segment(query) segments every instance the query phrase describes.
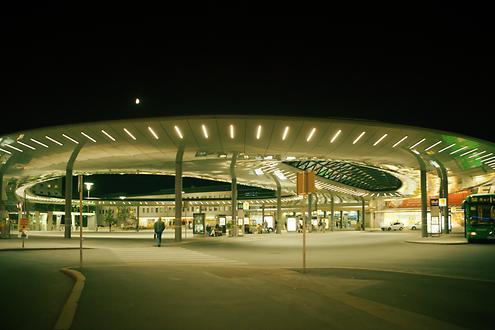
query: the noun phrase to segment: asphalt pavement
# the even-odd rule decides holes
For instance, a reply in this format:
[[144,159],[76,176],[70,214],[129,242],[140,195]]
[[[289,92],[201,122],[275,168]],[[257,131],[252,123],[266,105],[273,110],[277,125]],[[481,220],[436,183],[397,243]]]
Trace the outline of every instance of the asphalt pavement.
[[[79,239],[64,240],[60,235],[37,233],[25,241],[25,250],[19,249],[20,239],[0,240],[0,280],[3,285],[1,310],[10,317],[3,324],[9,329],[51,329],[72,287],[72,280],[58,270],[63,267],[78,269],[87,277],[71,329],[189,329],[193,328],[244,329],[346,329],[353,328],[376,329],[447,329],[466,328],[491,329],[491,297],[495,291],[495,244],[414,244],[407,241],[420,240],[417,232],[331,232],[308,234],[306,269],[302,269],[302,235],[290,233],[211,238],[189,237],[181,243],[174,242],[172,233],[166,234],[162,248],[154,247],[150,233],[84,233],[83,269],[79,269]],[[453,237],[444,239],[459,240]]]

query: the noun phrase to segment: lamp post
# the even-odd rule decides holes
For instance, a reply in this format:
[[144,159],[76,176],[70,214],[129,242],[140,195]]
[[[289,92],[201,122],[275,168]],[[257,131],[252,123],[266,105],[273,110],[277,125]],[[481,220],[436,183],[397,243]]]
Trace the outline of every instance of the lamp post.
[[[88,201],[88,215],[90,212],[90,204],[89,206],[90,191],[91,189],[94,184],[95,183],[89,182],[84,182],[84,184],[86,187],[88,193],[87,197]],[[96,225],[96,231],[98,228],[97,223]],[[89,222],[88,224],[88,230],[89,228]],[[88,217],[89,219],[89,214]],[[96,222],[96,219],[95,220]]]

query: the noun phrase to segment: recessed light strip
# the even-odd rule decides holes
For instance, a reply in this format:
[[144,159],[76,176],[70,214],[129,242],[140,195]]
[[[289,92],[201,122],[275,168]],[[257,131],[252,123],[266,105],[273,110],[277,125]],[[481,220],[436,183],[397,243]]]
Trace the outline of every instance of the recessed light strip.
[[288,134],[289,130],[289,126],[286,126],[283,133],[282,138],[283,142],[285,140]]
[[87,138],[93,142],[96,143],[96,140],[91,137],[85,133],[81,131],[80,133]]
[[203,134],[206,139],[208,139],[208,134],[206,126],[203,124],[202,127]]
[[176,132],[180,139],[183,139],[183,136],[178,126],[174,126],[174,128]]
[[493,159],[495,159],[495,156],[492,156],[492,157],[485,159],[480,162],[484,163],[489,162]]
[[234,139],[234,125],[231,124],[230,127],[230,138],[233,139]]
[[308,136],[306,140],[308,142],[311,140],[313,136],[316,131],[316,128],[312,128],[312,129]]
[[478,150],[478,148],[474,148],[476,149],[473,149],[460,155],[461,157],[471,153],[477,150]]
[[481,155],[485,153],[487,151],[481,151],[483,152],[476,153],[472,155],[471,155],[467,158],[473,158]]
[[69,136],[65,134],[62,134],[62,136],[73,142],[77,144],[79,144],[79,142]]
[[431,149],[442,142],[443,141],[439,141],[434,144],[425,149],[424,151],[427,151]]
[[463,150],[469,147],[465,146],[461,148],[454,151],[450,153],[451,155]]
[[383,140],[388,134],[385,134],[372,145],[375,146]]
[[476,160],[481,160],[491,156],[492,155],[494,154],[492,153],[490,153],[481,157],[476,158]]
[[426,140],[424,137],[423,139],[419,141],[412,146],[411,145],[410,149],[414,149],[416,146],[420,144]]
[[13,154],[11,152],[4,149],[0,148],[0,152],[1,151],[8,154]]
[[22,152],[24,151],[20,149],[9,144],[5,144],[7,145],[3,145],[5,146],[20,152]]
[[134,140],[136,140],[135,136],[128,130],[125,128],[122,129]]
[[260,139],[261,135],[262,126],[260,125],[259,124],[257,128],[256,139],[258,140]]
[[395,147],[405,140],[406,138],[407,140],[408,136],[404,136],[404,137],[393,145],[393,147]]
[[366,132],[364,130],[353,142],[353,144],[356,144]]
[[60,142],[48,136],[45,136],[47,139],[61,146],[63,146],[63,143]]
[[440,153],[454,146],[456,144],[454,143],[438,151],[438,153]]
[[159,138],[158,136],[153,129],[149,126],[148,125],[148,129],[153,136],[154,138],[158,140]]
[[31,141],[36,143],[46,148],[49,148],[49,146],[33,138],[30,138]]
[[330,142],[331,143],[333,143],[341,133],[341,130],[338,130],[332,138]]
[[116,141],[115,138],[108,133],[104,130],[102,128],[101,132],[107,136],[107,137],[113,141]]
[[17,141],[18,143],[33,150],[35,150],[37,149],[21,141]]

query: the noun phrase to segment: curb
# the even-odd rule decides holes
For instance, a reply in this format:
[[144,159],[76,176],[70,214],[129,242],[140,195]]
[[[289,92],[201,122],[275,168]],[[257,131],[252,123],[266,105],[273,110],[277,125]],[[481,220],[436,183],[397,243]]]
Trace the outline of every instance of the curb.
[[418,241],[406,240],[405,242],[409,243],[420,244],[428,244],[447,245],[455,245],[468,244],[468,242],[458,241],[451,242],[433,241]]
[[80,297],[85,284],[86,279],[84,275],[78,271],[68,268],[63,268],[59,270],[73,279],[75,283],[69,296],[60,314],[54,327],[54,330],[67,330],[71,327],[77,308],[78,301]]
[[[45,248],[0,248],[0,252],[5,251],[24,251],[43,250],[72,250],[76,249],[78,250],[81,248],[79,247],[47,247]],[[83,249],[95,249],[93,248],[83,247]]]

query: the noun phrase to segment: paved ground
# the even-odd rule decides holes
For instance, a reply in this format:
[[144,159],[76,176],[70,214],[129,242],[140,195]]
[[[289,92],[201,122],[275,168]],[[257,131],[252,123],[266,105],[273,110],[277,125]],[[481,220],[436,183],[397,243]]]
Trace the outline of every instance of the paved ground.
[[[130,234],[116,233],[107,238],[101,233],[87,234],[83,244],[91,249],[84,250],[85,265],[82,271],[87,279],[72,329],[188,329],[192,328],[245,329],[346,329],[358,327],[368,329],[445,329],[466,328],[491,329],[492,297],[495,292],[495,244],[414,244],[405,242],[418,240],[418,232],[335,232],[308,234],[307,269],[303,275],[301,268],[301,234],[267,235],[252,235],[241,238],[188,239],[185,243],[173,243],[171,233],[166,237],[164,247],[154,248],[149,233]],[[3,285],[0,310],[8,316],[4,329],[51,329],[73,282],[58,270],[65,266],[78,266],[79,250],[43,250],[9,251],[0,251],[0,280]],[[57,237],[41,237],[34,235],[26,243],[26,247],[79,247],[78,239],[68,240]],[[0,249],[11,248],[20,243],[18,239],[0,240]]]

